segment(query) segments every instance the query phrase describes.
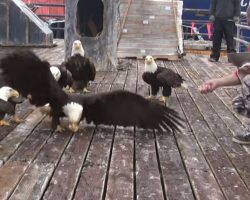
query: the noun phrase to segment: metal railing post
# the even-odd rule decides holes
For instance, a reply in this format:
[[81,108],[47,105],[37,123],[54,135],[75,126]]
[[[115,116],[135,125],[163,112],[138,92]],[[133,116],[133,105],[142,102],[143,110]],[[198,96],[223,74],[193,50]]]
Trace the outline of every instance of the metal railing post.
[[[240,30],[241,28],[240,27],[236,25],[236,30],[237,30],[236,34],[236,38],[240,38]],[[236,40],[236,52],[239,52],[240,50],[240,44],[239,40]]]

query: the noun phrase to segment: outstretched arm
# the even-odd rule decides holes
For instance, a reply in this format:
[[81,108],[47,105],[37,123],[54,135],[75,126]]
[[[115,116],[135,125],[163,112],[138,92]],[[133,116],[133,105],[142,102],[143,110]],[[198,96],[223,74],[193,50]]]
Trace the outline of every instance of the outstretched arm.
[[201,85],[200,84],[199,88],[198,88],[201,93],[205,93],[205,94],[213,91],[217,88],[219,87],[228,86],[232,86],[240,84],[240,80],[236,72],[233,73],[228,75],[220,78],[215,79],[211,79],[207,81]]

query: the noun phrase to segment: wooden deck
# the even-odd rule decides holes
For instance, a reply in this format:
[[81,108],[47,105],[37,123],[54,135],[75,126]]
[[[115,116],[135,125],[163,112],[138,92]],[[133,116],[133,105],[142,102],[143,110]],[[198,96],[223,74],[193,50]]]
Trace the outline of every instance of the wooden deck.
[[[232,111],[231,99],[240,92],[239,87],[223,88],[207,95],[201,95],[197,90],[197,85],[212,77],[219,77],[230,72],[234,67],[222,62],[216,63],[207,63],[207,56],[186,55],[182,61],[158,61],[160,64],[178,71],[188,82],[188,89],[175,89],[169,101],[169,105],[179,111],[186,121],[185,129],[180,133],[160,133],[130,128],[95,126],[82,123],[79,133],[54,133],[50,131],[50,118],[43,115],[26,101],[18,107],[18,114],[26,119],[24,123],[17,125],[13,124],[9,127],[0,127],[0,200],[13,199],[26,200],[47,199],[56,200],[69,199],[84,200],[113,199],[121,200],[125,199],[154,200],[168,199],[173,200],[191,199],[208,200],[236,199],[246,200],[250,199],[250,146],[237,144],[232,142],[232,136],[243,130],[242,119]],[[144,68],[144,60],[129,60],[132,67],[114,72],[98,72],[95,80],[91,85],[92,92],[96,92],[120,89],[130,90],[142,95],[148,95],[148,88],[142,80],[141,75]],[[38,55],[54,64],[60,63],[63,59],[63,43],[61,40],[58,47],[47,49],[35,49]],[[4,55],[6,48],[0,48],[0,56]]]

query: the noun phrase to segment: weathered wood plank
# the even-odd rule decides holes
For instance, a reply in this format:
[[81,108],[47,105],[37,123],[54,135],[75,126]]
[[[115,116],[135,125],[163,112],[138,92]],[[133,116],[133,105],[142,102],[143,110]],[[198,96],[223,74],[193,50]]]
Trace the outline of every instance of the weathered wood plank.
[[[170,58],[167,56],[177,53],[178,41],[177,39],[178,37],[176,26],[176,18],[174,10],[179,2],[166,2],[150,1],[146,2],[142,1],[133,1],[130,6],[128,12],[127,11],[128,6],[126,2],[121,3],[119,7],[120,19],[124,19],[124,13],[127,13],[126,20],[122,32],[121,39],[118,45],[117,52],[118,57],[132,57],[141,58],[146,55],[153,55],[159,58]],[[163,33],[169,33],[164,35]],[[149,50],[153,48],[153,50]]]
[[13,193],[9,199],[29,199],[31,200],[36,199],[40,199],[45,191],[51,177],[61,157],[63,152],[69,141],[73,133],[65,132],[63,134],[59,133],[54,133],[44,146],[32,164],[30,164],[23,177]]
[[[162,185],[160,176],[162,176],[159,171],[159,164],[157,159],[155,141],[154,133],[151,131],[144,130],[137,128],[135,136],[135,145],[136,175],[136,193],[137,199],[165,199],[165,192]],[[140,61],[138,64],[138,84],[141,83],[141,85],[137,85],[137,94],[144,96],[147,96],[149,91],[147,86],[145,85],[146,83],[142,81],[141,75],[144,70],[144,61]]]
[[[83,165],[78,184],[75,192],[74,199],[99,199],[105,197],[106,193],[106,185],[108,174],[110,156],[112,151],[112,143],[114,135],[114,128],[108,127],[106,128],[97,128],[95,131],[94,137],[91,144],[87,157]],[[105,92],[110,90],[117,76],[117,72],[108,72],[105,76],[98,87],[98,92]],[[85,188],[83,192],[82,188]],[[102,125],[99,127],[103,127]]]
[[145,63],[144,59],[140,60],[138,60],[138,77],[137,84],[140,85],[146,85],[147,87],[147,83],[144,82],[142,78],[142,74],[144,73]]
[[45,118],[36,128],[26,139],[13,155],[12,155],[8,161],[20,161],[30,163],[35,159],[37,155],[50,137],[51,137],[52,133],[52,130],[49,128],[51,124],[51,118],[49,117],[45,117]]
[[[25,119],[27,116],[28,115],[33,111],[34,107],[30,105],[28,101],[24,101],[23,103],[19,104],[16,105],[16,108],[15,112],[17,116],[21,119]],[[2,127],[1,125],[0,130],[0,141],[10,133],[18,124],[14,123],[9,119],[11,118],[6,118],[9,123],[10,121],[10,126],[8,127]]]
[[81,167],[85,157],[87,153],[88,147],[90,143],[95,126],[86,128],[80,130],[80,133],[74,134],[61,159],[55,171],[48,187],[42,199],[71,199],[73,196],[75,187],[77,183],[79,174],[81,173]]
[[[137,49],[129,48],[125,48],[123,49],[118,49],[117,54],[119,57],[120,58],[136,58],[141,59],[145,57],[147,55],[154,55],[155,58],[159,59],[178,60],[180,59],[177,53],[175,47],[174,49],[158,48],[135,48]],[[174,52],[176,53],[173,53]]]
[[31,113],[26,119],[25,122],[24,122],[20,124],[0,142],[0,165],[7,161],[8,159],[16,150],[22,143],[26,138],[33,130],[37,125],[44,117],[44,115],[38,110],[40,109],[37,109]]
[[127,77],[124,88],[126,90],[128,90],[132,92],[136,92],[137,78],[138,66],[137,62],[133,60],[132,62],[132,66],[135,66],[131,68],[130,68],[127,73]]
[[138,131],[137,129],[136,134],[135,142],[136,154],[136,191],[137,199],[139,200],[154,199],[161,200],[159,199],[164,199],[164,195],[163,190],[161,183],[159,171],[158,167],[158,163],[156,155],[154,133],[149,131],[143,130],[145,131]]
[[[200,146],[200,142],[197,141],[196,134],[198,132],[210,132],[207,128],[206,122],[204,120],[201,116],[192,99],[189,95],[186,90],[176,90],[176,93],[182,108],[184,111],[188,122],[191,127],[194,134],[189,135],[183,134],[178,134],[177,137],[178,144],[181,149],[183,158],[188,172],[193,189],[195,195],[197,199],[225,199],[223,192],[220,189],[216,179],[214,176],[213,172],[210,168],[209,164],[208,164]],[[174,67],[170,64],[166,65],[171,68]]]
[[132,200],[134,196],[133,164],[134,160],[133,156],[134,140],[134,136],[133,127],[131,130],[122,128],[117,128],[114,143],[111,161],[109,176],[107,188],[107,193],[105,199],[121,199]]
[[[147,42],[146,43],[147,39],[140,39],[136,40],[135,38],[131,39],[131,38],[126,39],[124,38],[120,40],[120,45],[122,45],[122,49],[130,49],[128,48],[135,49],[148,49],[152,48],[152,44],[154,40],[158,40],[156,39],[151,39],[153,40]],[[159,42],[155,43],[153,47],[155,49],[161,48],[159,49],[164,49],[167,44],[168,48],[169,51],[169,48],[176,48],[177,40],[159,39]],[[118,52],[120,49],[121,48],[118,48]]]
[[161,167],[164,182],[164,186],[166,191],[166,195],[168,199],[176,199],[180,200],[183,199],[190,200],[195,199],[192,192],[191,186],[188,179],[188,176],[185,169],[177,144],[173,135],[174,134],[166,133],[162,133],[158,132],[157,135],[157,145]]
[[79,180],[75,194],[74,199],[99,199],[103,198],[103,193],[106,189],[105,182],[108,165],[108,162],[111,149],[110,149],[114,134],[114,128],[97,128],[94,135],[87,157],[83,165]]
[[118,71],[117,75],[112,85],[111,90],[120,90],[124,88],[124,86],[127,76],[127,71]]
[[[12,171],[11,172],[11,176],[14,180],[8,181],[9,177],[4,177],[1,179],[0,177],[0,185],[4,184],[4,190],[6,197],[7,198],[14,190],[30,163],[33,161],[40,150],[50,136],[51,135],[51,131],[47,129],[42,129],[47,126],[48,126],[48,120],[45,120],[37,127],[41,130],[37,131],[33,131],[23,143],[20,147],[10,158],[3,167],[4,170],[5,166],[9,166]],[[2,176],[2,172],[0,172],[0,176]],[[15,170],[20,168],[21,172],[20,170]],[[8,183],[9,184],[4,183],[7,181]],[[8,173],[7,171],[7,175],[9,175]]]
[[112,72],[107,73],[105,77],[102,81],[101,84],[112,84],[113,83],[117,76],[117,72],[114,71],[110,71]]
[[8,199],[9,196],[20,179],[20,174],[23,174],[28,164],[23,162],[10,162],[0,167],[0,189],[1,187],[0,194],[0,199],[3,200]]

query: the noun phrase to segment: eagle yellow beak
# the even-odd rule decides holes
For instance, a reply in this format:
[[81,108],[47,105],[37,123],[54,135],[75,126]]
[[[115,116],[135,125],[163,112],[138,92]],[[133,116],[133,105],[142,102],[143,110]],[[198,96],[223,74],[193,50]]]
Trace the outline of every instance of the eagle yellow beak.
[[80,44],[76,44],[75,47],[75,49],[80,49],[81,45]]
[[19,97],[19,92],[15,90],[12,90],[10,95],[13,97]]
[[152,57],[147,56],[145,60],[146,65],[147,64],[151,64],[153,59],[152,58]]
[[74,122],[69,124],[69,129],[73,132],[77,132],[79,130],[79,126],[78,123]]

